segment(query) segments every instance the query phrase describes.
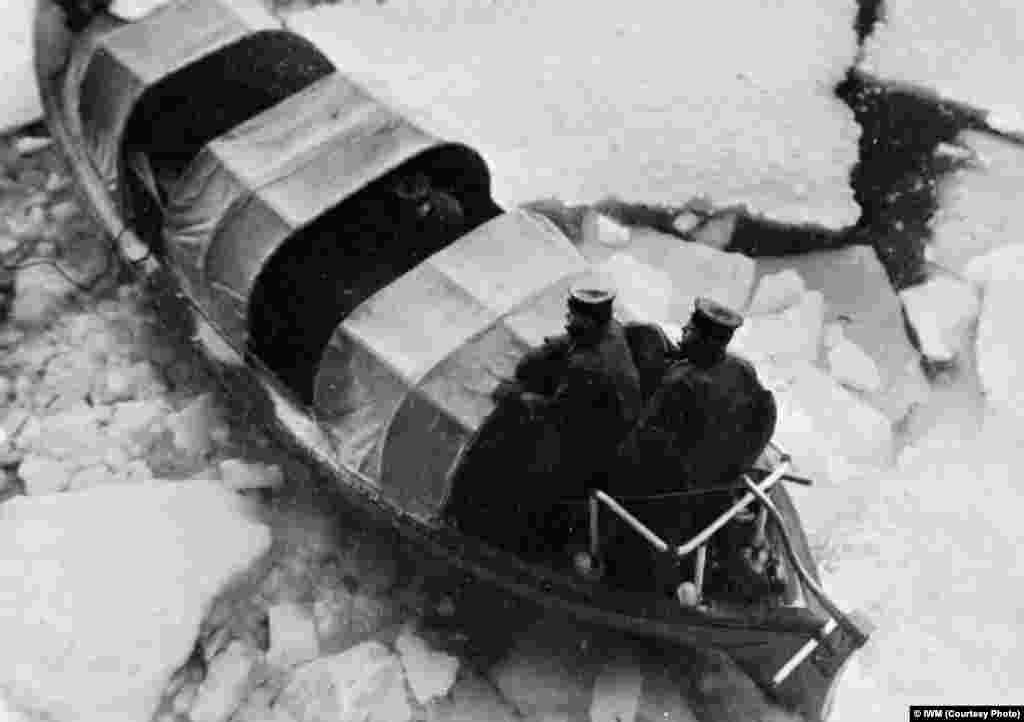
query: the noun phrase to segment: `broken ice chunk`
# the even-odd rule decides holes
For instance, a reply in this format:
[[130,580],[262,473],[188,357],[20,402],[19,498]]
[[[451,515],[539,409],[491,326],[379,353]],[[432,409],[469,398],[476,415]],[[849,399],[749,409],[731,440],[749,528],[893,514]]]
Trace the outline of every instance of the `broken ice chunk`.
[[79,470],[71,477],[68,488],[72,490],[80,490],[111,482],[114,476],[109,467],[104,464],[94,464]]
[[775,437],[781,446],[794,455],[800,465],[810,473],[828,474],[833,462],[839,460],[874,466],[889,463],[893,453],[892,423],[879,411],[846,389],[811,363],[800,361],[764,374],[766,380],[776,376],[773,390],[779,409],[779,422]]
[[401,633],[396,642],[396,648],[400,656],[410,688],[416,698],[421,704],[425,704],[431,700],[446,695],[454,683],[459,665],[458,658],[439,650],[432,649],[426,641],[410,630],[406,629]]
[[847,338],[829,349],[828,356],[829,366],[833,377],[843,385],[857,390],[871,393],[880,391],[883,384],[877,364],[860,346]]
[[746,306],[753,284],[755,272],[755,262],[741,253],[725,252],[697,243],[678,242],[667,252],[662,268],[668,273],[675,290],[669,321],[685,322],[691,315],[695,298],[702,296],[708,297],[732,309],[740,310]]
[[1001,246],[973,258],[965,265],[964,275],[967,280],[983,288],[990,282],[1001,280],[1010,281],[1024,281],[1024,245],[1015,243]]
[[224,484],[233,490],[240,491],[248,489],[273,488],[280,486],[283,482],[283,474],[279,465],[248,462],[238,459],[223,459],[219,465],[220,477]]
[[1024,336],[1020,332],[1020,303],[1024,282],[1010,280],[997,280],[987,284],[978,326],[976,345],[978,372],[989,405],[998,408],[1002,408],[1024,417],[1024,374],[1019,360],[1024,356]]
[[98,385],[94,393],[98,401],[106,403],[117,401],[126,401],[138,398],[148,398],[158,395],[162,390],[162,383],[156,370],[152,364],[146,361],[141,361],[126,367],[118,365],[114,365],[109,368],[102,383]]
[[803,277],[794,269],[784,269],[778,272],[766,275],[762,277],[747,310],[747,315],[765,315],[780,312],[799,303],[807,289]]
[[616,253],[595,268],[600,274],[608,277],[615,288],[617,295],[617,302],[633,320],[656,322],[669,319],[670,303],[674,293],[672,281],[667,273],[640,261],[628,253]]
[[822,337],[825,308],[823,294],[818,291],[808,291],[802,297],[799,303],[779,313],[767,316],[748,317],[734,336],[730,350],[754,361],[770,358],[780,361],[789,360],[814,361],[818,359]]
[[34,454],[25,456],[18,470],[19,475],[24,482],[26,494],[30,495],[50,494],[64,491],[69,485],[71,478],[71,468],[68,463],[58,460]]
[[18,154],[22,156],[31,155],[52,145],[54,140],[48,137],[22,136],[15,141],[15,148]]
[[694,241],[699,244],[720,250],[727,248],[732,238],[739,216],[737,212],[727,212],[715,216],[697,230],[694,236]]
[[282,603],[271,606],[268,611],[269,621],[270,647],[266,659],[268,663],[280,668],[289,668],[316,658],[319,653],[319,642],[317,631],[316,620],[311,610],[302,605],[294,603]]
[[407,702],[402,669],[398,658],[379,642],[369,641],[352,647],[336,655],[317,659],[296,669],[291,680],[276,702],[275,707],[282,707],[298,720],[387,720],[391,722],[407,722],[413,714]]
[[980,302],[975,292],[968,283],[949,277],[936,277],[922,284],[905,289],[899,293],[910,322],[917,333],[922,353],[931,360],[952,361],[964,347],[968,329],[978,316],[980,309]]
[[196,722],[226,722],[242,703],[248,690],[250,673],[255,660],[254,652],[241,642],[235,641],[227,649],[212,660],[207,676],[200,688],[190,712],[190,718]]
[[622,248],[630,244],[631,236],[630,229],[622,225],[605,215],[593,210],[587,210],[582,223],[582,235],[584,243],[595,243],[614,248]]
[[843,324],[839,322],[833,322],[825,325],[823,333],[823,345],[828,349],[834,348],[842,343],[846,338]]
[[202,394],[183,409],[167,418],[167,426],[174,434],[174,442],[178,449],[191,456],[200,457],[210,452],[213,446],[212,432],[221,423],[211,394]]
[[974,157],[975,153],[969,148],[959,145],[944,142],[940,142],[936,147],[934,153],[937,156],[946,157],[958,160],[968,160]]
[[678,232],[685,235],[691,231],[701,222],[702,218],[688,209],[676,216],[673,221],[673,228]]
[[34,265],[21,268],[16,275],[16,291],[10,313],[11,320],[32,324],[45,322],[55,317],[65,300],[74,290],[72,284],[54,267],[47,265]]

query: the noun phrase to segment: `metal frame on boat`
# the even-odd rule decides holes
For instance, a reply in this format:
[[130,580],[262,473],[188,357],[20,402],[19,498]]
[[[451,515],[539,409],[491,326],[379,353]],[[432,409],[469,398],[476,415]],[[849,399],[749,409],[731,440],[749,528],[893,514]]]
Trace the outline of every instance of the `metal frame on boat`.
[[[592,553],[600,552],[596,516],[603,505],[658,547],[682,557],[695,551],[701,561],[708,539],[744,507],[759,502],[762,526],[771,522],[800,585],[800,603],[751,614],[723,613],[617,589],[539,565],[460,533],[445,517],[456,467],[494,408],[489,393],[522,353],[560,321],[566,288],[588,268],[585,260],[551,222],[523,211],[502,213],[489,196],[489,172],[481,157],[465,145],[441,141],[398,115],[340,74],[319,52],[249,0],[176,0],[131,24],[100,13],[79,33],[67,34],[51,0],[38,0],[36,49],[65,37],[66,62],[36,62],[48,123],[93,214],[137,273],[175,289],[191,313],[197,341],[215,364],[247,372],[266,396],[277,427],[313,461],[332,475],[351,502],[417,544],[477,577],[542,605],[568,612],[585,621],[636,635],[725,651],[780,703],[820,720],[842,664],[868,639],[865,623],[837,609],[820,589],[810,548],[783,484],[788,465],[775,464],[742,500],[691,542],[673,548],[616,500],[599,491],[590,500]],[[393,191],[396,181],[412,171],[425,173],[459,211],[459,220],[394,250],[401,258],[372,278],[387,248],[347,255],[331,224],[352,223]],[[269,364],[253,333],[255,315],[283,300],[272,291],[296,267],[303,268],[302,284],[314,287],[348,274],[342,293],[314,308],[294,307],[286,323],[317,328],[288,350],[291,356],[310,355],[288,381],[281,359]],[[232,79],[215,70],[259,55],[274,67],[264,78]],[[170,110],[199,78],[205,84],[195,112]]]

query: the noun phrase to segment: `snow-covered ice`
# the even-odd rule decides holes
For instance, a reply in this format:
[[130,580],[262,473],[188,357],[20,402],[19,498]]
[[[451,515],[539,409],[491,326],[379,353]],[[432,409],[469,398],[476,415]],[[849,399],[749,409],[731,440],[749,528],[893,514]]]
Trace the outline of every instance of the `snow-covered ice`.
[[806,473],[834,477],[836,463],[851,463],[882,468],[890,461],[895,449],[891,420],[856,394],[844,388],[826,372],[804,360],[783,366],[764,365],[759,368],[766,383],[775,393],[779,414],[776,438],[783,448],[793,455],[797,465]]
[[828,366],[833,378],[841,384],[855,390],[872,393],[881,391],[883,384],[877,364],[861,347],[851,340],[845,338],[827,349]]
[[755,316],[773,314],[789,308],[799,303],[806,289],[806,285],[802,277],[795,269],[784,269],[776,273],[771,273],[762,277],[746,310],[746,314]]
[[764,359],[784,361],[800,360],[816,362],[820,355],[825,309],[824,296],[819,290],[803,292],[793,305],[777,313],[748,317],[736,332],[730,350],[755,362]]
[[[855,57],[854,1],[822,3],[811,0],[777,3],[742,0],[704,5],[697,14],[688,6],[648,0],[627,5],[569,0],[557,3],[521,2],[482,3],[394,0],[384,4],[361,3],[319,7],[289,16],[287,25],[318,44],[341,70],[436,134],[469,143],[483,153],[493,169],[496,197],[509,206],[552,195],[568,202],[592,202],[610,194],[642,202],[680,203],[700,192],[721,204],[744,203],[771,218],[838,228],[853,224],[860,214],[847,179],[856,157],[859,132],[851,112],[831,92]],[[783,36],[765,28],[786,28]]]
[[241,705],[249,691],[253,667],[257,658],[256,652],[239,641],[234,641],[210,662],[209,670],[190,707],[189,718],[195,722],[226,722]]
[[988,402],[993,405],[1024,417],[1024,372],[1020,363],[1024,355],[1024,336],[1020,332],[1021,300],[1024,296],[1024,245],[1012,245],[997,249],[972,260],[966,271],[968,277],[979,285],[982,295],[981,309],[976,337],[976,347],[978,374]]
[[589,208],[584,217],[582,224],[582,235],[584,243],[598,243],[615,248],[627,246],[630,241],[630,229],[622,225],[602,214]]
[[42,118],[42,109],[34,73],[32,50],[32,15],[35,3],[28,0],[0,0],[0,11],[4,20],[4,29],[0,34],[2,45],[3,68],[0,72],[0,135]]
[[1007,141],[994,136],[973,131],[964,131],[957,140],[978,156],[978,162],[940,180],[938,190],[938,209],[928,224],[934,236],[930,245],[930,254],[936,263],[960,274],[971,258],[1004,245],[1024,242],[1024,217],[1020,210],[1019,200],[1024,194],[1024,146]]
[[303,605],[292,603],[282,603],[271,606],[268,611],[269,619],[270,647],[267,654],[267,662],[278,667],[287,668],[316,658],[319,653],[319,644],[313,610]]
[[269,529],[246,518],[235,495],[211,483],[106,485],[80,492],[12,499],[0,506],[0,596],[5,600],[0,606],[0,678],[11,703],[64,722],[92,720],[131,722],[150,718],[174,669],[187,658],[207,605],[223,586],[269,548]]
[[917,333],[923,354],[931,360],[952,361],[968,341],[968,332],[972,323],[977,319],[981,307],[976,290],[966,281],[953,277],[939,275],[921,284],[902,290],[900,295],[910,323]]
[[407,700],[400,659],[380,643],[371,641],[354,646],[340,654],[320,658],[298,668],[276,703],[297,719],[307,722],[328,722],[361,719],[394,722],[407,722],[413,714]]
[[919,453],[906,455],[899,469],[859,481],[852,500],[815,520],[828,530],[814,535],[830,551],[825,581],[841,600],[868,611],[878,627],[870,644],[858,657],[838,696],[835,722],[893,718],[906,713],[907,704],[956,704],[983,699],[990,705],[1018,703],[1024,646],[1019,626],[1021,590],[1024,586],[1024,568],[1020,563],[1021,534],[1018,472],[1023,461],[1019,417],[971,423],[963,399],[957,394],[944,397],[939,408],[931,410],[940,421],[935,431],[915,443]]
[[926,0],[887,0],[884,4],[884,22],[879,24],[867,41],[861,69],[884,81],[915,87],[985,110],[997,110],[997,123],[1017,132],[1024,131],[1024,123],[1016,125],[1024,115],[1024,89],[1012,80],[1019,71],[1024,54],[1020,41],[1021,30],[1024,26],[1024,5],[1010,1],[973,2],[969,0],[947,0],[937,3]]
[[432,648],[427,641],[410,629],[405,628],[394,644],[399,653],[409,686],[416,699],[421,703],[446,695],[454,684],[460,663],[458,658],[440,650]]
[[799,273],[808,289],[822,292],[825,300],[825,324],[842,323],[844,336],[854,342],[870,356],[878,368],[882,383],[881,391],[865,395],[867,400],[895,423],[903,418],[910,407],[919,402],[927,388],[918,363],[919,354],[910,344],[905,330],[902,306],[875,252],[867,246],[854,246],[842,250],[817,252],[779,258],[760,258],[757,262],[757,279],[789,268]]
[[660,323],[685,323],[692,314],[695,297],[708,296],[731,308],[741,309],[747,304],[755,274],[755,261],[742,254],[722,251],[701,244],[683,242],[678,238],[645,228],[633,228],[625,239],[617,235],[616,245],[610,246],[586,235],[578,249],[590,261],[593,274],[616,289],[618,297],[618,309],[624,319]]
[[647,322],[662,322],[670,319],[672,302],[675,291],[673,280],[667,272],[638,260],[630,253],[623,252],[614,254],[596,267],[601,278],[608,279],[617,294],[616,303],[626,315],[636,320]]

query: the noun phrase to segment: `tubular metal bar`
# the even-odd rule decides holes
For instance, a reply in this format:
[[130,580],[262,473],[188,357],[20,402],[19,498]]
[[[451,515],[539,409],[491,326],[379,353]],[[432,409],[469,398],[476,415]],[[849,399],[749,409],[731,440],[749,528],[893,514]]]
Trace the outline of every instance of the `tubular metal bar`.
[[[820,644],[819,639],[813,638],[807,641],[774,675],[772,681],[772,686],[777,686],[786,680],[789,676]],[[837,625],[836,621],[830,617],[823,626],[820,633],[822,639],[827,637],[836,629]]]
[[829,615],[841,622],[846,619],[845,615],[828,597],[820,586],[810,575],[795,552],[788,534],[785,529],[783,518],[772,500],[755,485],[747,481],[751,494],[757,495],[768,510],[779,528],[780,536],[783,541],[787,555],[804,584],[812,591]]
[[[701,546],[715,533],[758,498],[754,493],[749,492],[702,531],[689,541],[674,550],[677,557],[683,558]],[[745,482],[752,488],[764,493],[779,482],[789,468],[789,462],[783,462],[762,482],[755,486],[744,477]]]
[[589,522],[590,544],[590,553],[592,558],[596,560],[599,558],[600,548],[599,514],[600,506],[597,496],[592,495],[589,500]]
[[612,498],[602,491],[594,490],[594,498],[599,500],[607,506],[653,546],[661,552],[666,552],[670,549],[669,545],[656,534],[619,504]]
[[765,544],[767,517],[768,519],[768,510],[762,505],[759,511],[756,523],[755,540],[755,544],[759,546]]
[[772,500],[748,480],[747,482],[751,493],[757,495],[768,510],[779,529],[779,533],[789,560],[803,583],[814,595],[831,618],[824,625],[818,639],[811,639],[778,671],[773,679],[773,684],[777,686],[820,644],[820,640],[825,638],[839,625],[855,636],[863,638],[863,632],[839,608],[827,595],[817,582],[813,579],[794,550],[792,542],[785,528],[783,517]]
[[703,545],[697,549],[695,564],[696,563],[694,582],[697,594],[698,601],[702,594],[705,573],[707,553],[707,546]]
[[780,457],[780,461],[786,463],[790,462],[792,457],[786,452],[777,444],[773,441],[769,441],[768,446],[772,448]]

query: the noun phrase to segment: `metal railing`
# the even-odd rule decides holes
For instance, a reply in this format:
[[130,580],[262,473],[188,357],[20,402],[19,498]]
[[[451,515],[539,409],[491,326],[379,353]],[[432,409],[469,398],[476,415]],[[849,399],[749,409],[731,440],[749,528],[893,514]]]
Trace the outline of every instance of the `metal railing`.
[[[673,547],[606,492],[597,489],[592,492],[589,502],[590,556],[595,560],[600,559],[601,544],[599,518],[601,504],[605,506],[660,552],[671,554],[679,561],[696,552],[694,586],[698,599],[702,591],[707,554],[706,545],[710,538],[755,501],[767,499],[766,493],[774,486],[785,478],[791,466],[789,459],[782,461],[763,481],[755,485],[744,475],[744,480],[750,490],[739,500],[701,531],[683,544]],[[758,535],[763,535],[767,517],[767,509],[762,509],[757,520]]]

